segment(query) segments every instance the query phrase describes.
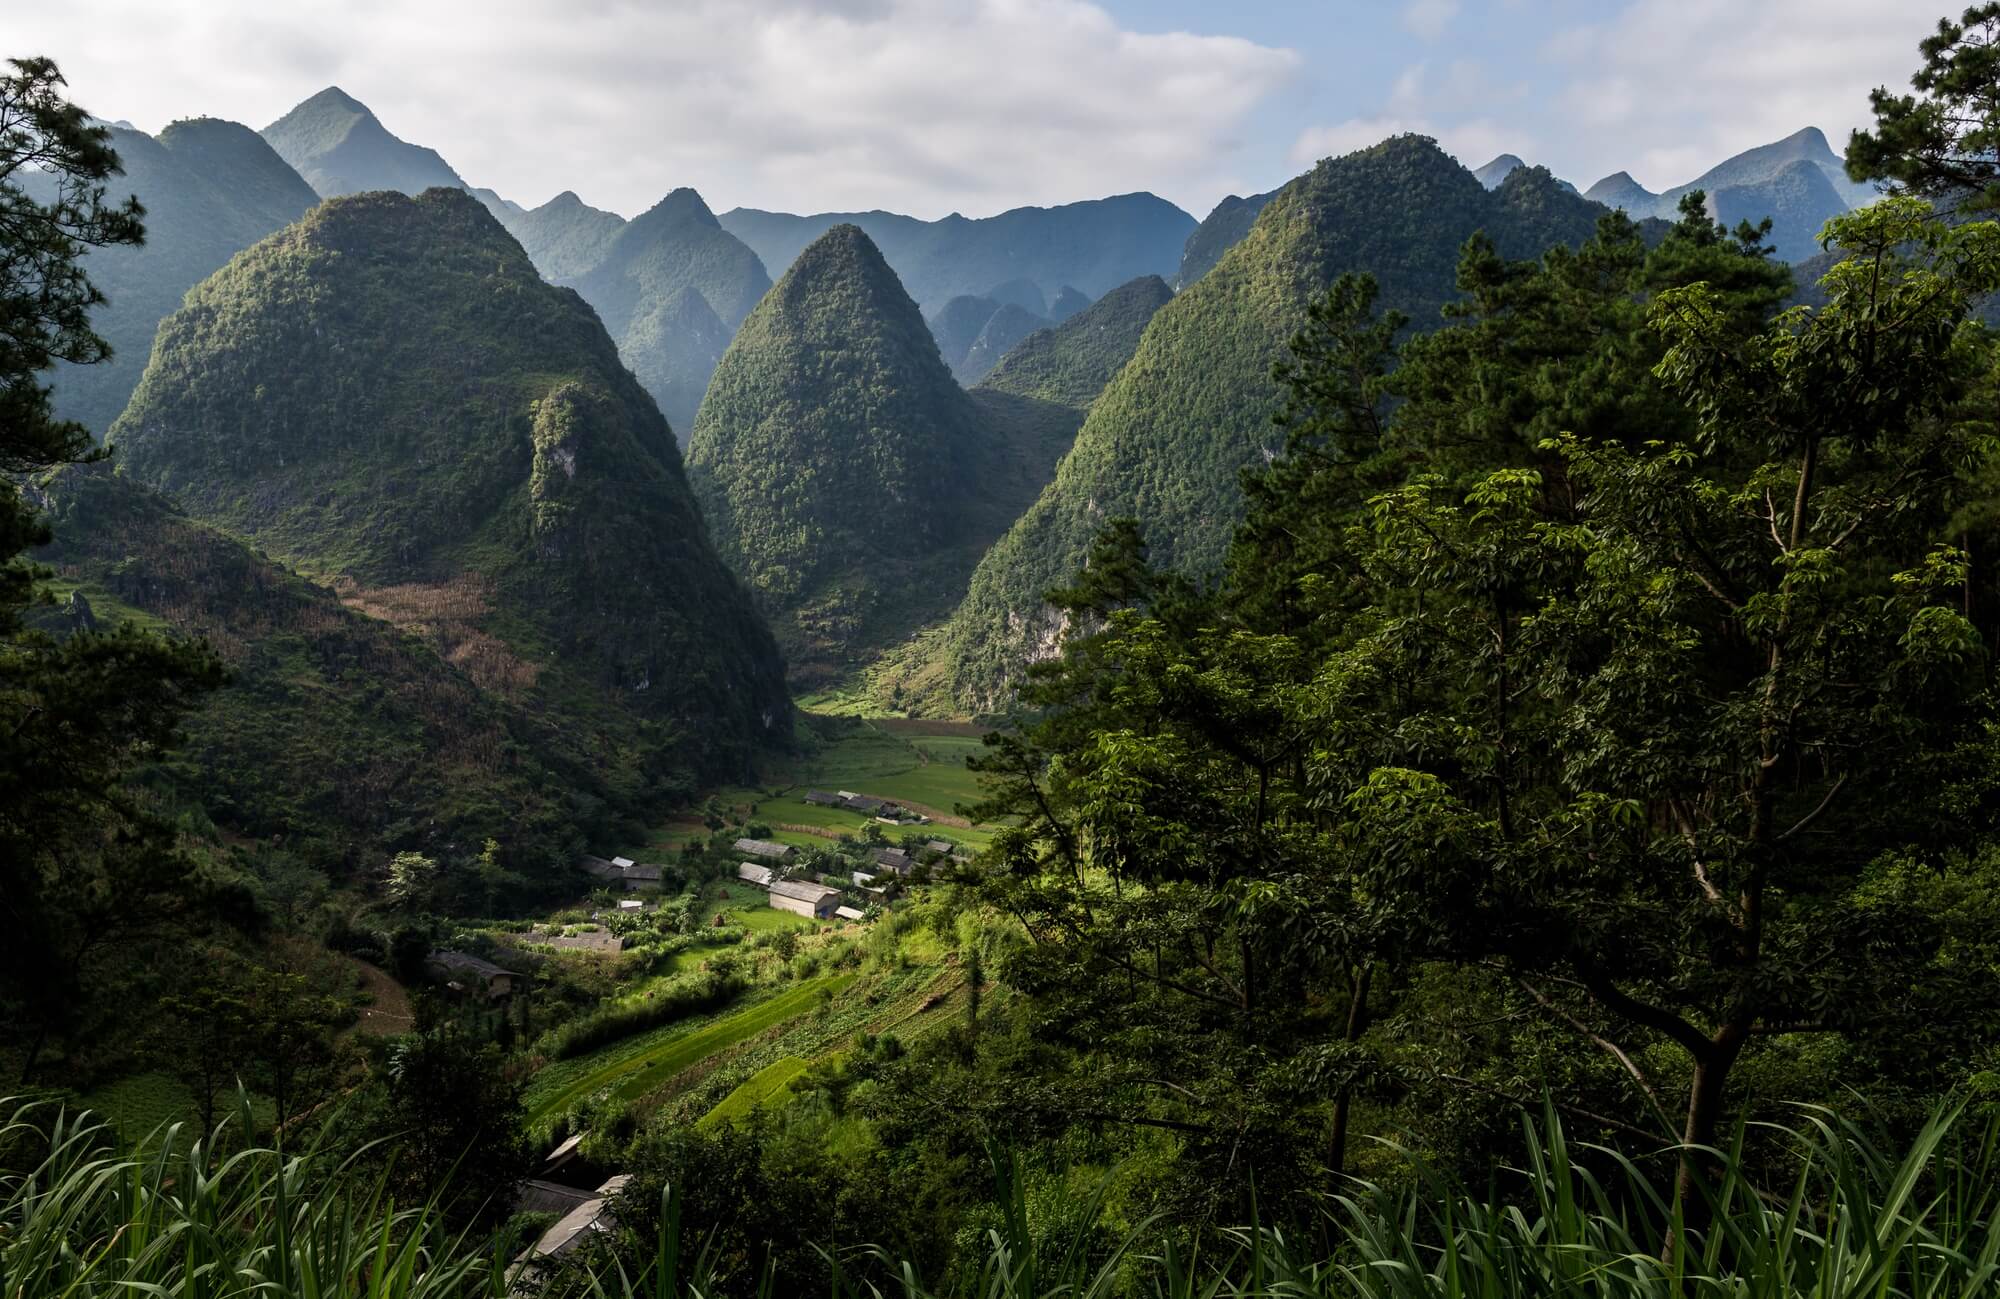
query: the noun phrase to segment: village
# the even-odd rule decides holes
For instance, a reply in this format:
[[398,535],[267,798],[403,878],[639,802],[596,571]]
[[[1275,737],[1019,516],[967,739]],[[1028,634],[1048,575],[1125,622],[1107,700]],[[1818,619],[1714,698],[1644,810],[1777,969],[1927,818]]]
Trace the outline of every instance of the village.
[[[862,945],[852,938],[921,899],[923,887],[970,864],[984,835],[961,820],[941,826],[933,808],[848,789],[796,788],[782,796],[729,804],[727,817],[710,815],[707,835],[661,840],[661,861],[633,855],[583,855],[574,866],[583,901],[540,920],[491,926],[431,951],[425,963],[432,978],[467,1016],[515,1039],[533,1035],[569,982],[612,989],[596,1007],[582,1007],[570,1035],[582,1042],[582,1025],[623,1016],[635,1032],[607,1031],[605,1047],[545,1066],[530,1091],[532,1121],[550,1144],[534,1173],[514,1189],[515,1212],[544,1215],[550,1222],[513,1260],[513,1292],[535,1294],[564,1260],[613,1228],[616,1197],[626,1177],[591,1160],[588,1122],[571,1116],[628,1096],[653,1100],[683,1055],[712,1064],[757,1049],[759,1042],[841,1037],[827,998],[849,982]],[[949,971],[917,966],[898,976],[897,1015],[921,1015],[948,995],[932,986]],[[768,1073],[755,1071],[709,1113],[764,1105],[783,1093],[759,1083]],[[897,952],[893,965],[910,967],[909,941],[926,946],[921,932],[901,937],[891,925],[876,946]],[[683,1017],[669,1009],[696,994],[707,997]],[[802,1067],[806,1060],[787,1054],[774,1067]],[[858,1017],[878,994],[844,1012]],[[636,1052],[657,1038],[660,1046],[648,1056]]]

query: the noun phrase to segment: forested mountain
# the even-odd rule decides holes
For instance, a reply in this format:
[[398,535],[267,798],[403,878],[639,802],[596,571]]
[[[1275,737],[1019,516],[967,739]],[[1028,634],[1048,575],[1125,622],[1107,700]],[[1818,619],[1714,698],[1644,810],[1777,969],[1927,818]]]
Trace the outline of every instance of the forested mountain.
[[993,527],[978,503],[981,471],[995,450],[971,401],[950,375],[916,306],[871,240],[855,225],[837,225],[807,248],[743,324],[714,375],[688,450],[690,470],[722,555],[748,582],[771,619],[797,678],[811,679],[868,648],[893,642],[946,609]]
[[1053,323],[1060,323],[1091,305],[1091,297],[1070,285],[1062,285],[1050,300],[1046,314]]
[[262,130],[262,135],[322,198],[375,190],[394,190],[414,195],[433,187],[467,188],[466,184],[436,151],[404,141],[389,132],[366,106],[337,87],[329,87],[301,103]]
[[542,275],[553,283],[569,282],[589,271],[601,261],[626,222],[620,215],[588,206],[572,191],[565,191],[539,207],[516,213],[496,214],[521,244]]
[[377,192],[328,202],[211,276],[162,327],[145,376],[111,435],[123,471],[275,556],[339,585],[349,602],[420,630],[479,683],[561,716],[632,780],[680,781],[744,771],[757,746],[784,739],[790,722],[780,663],[768,634],[706,540],[668,425],[622,364],[596,317],[573,292],[546,286],[513,239],[474,197],[438,188],[415,198]]
[[943,359],[956,372],[987,322],[1000,308],[1000,303],[993,298],[981,295],[963,294],[951,299],[929,317],[927,323]]
[[1184,289],[1209,271],[1226,251],[1246,236],[1259,213],[1274,195],[1275,191],[1245,198],[1232,195],[1225,197],[1187,238],[1173,283],[1176,288]]
[[1134,353],[1151,317],[1173,297],[1172,291],[1159,276],[1145,276],[1110,291],[1097,302],[1057,325],[1035,331],[1004,355],[970,393],[1000,443],[1016,448],[1023,489],[1020,508],[1024,508],[1050,479],[1094,401]]
[[[578,292],[596,310],[630,368],[652,394],[684,445],[720,349],[716,344],[718,327],[723,346],[771,285],[757,254],[721,227],[696,191],[681,187],[611,235],[599,260],[573,281]],[[601,219],[571,212],[571,225],[579,230],[605,229]],[[690,291],[699,296],[707,312],[685,297]]]
[[525,894],[547,889],[605,821],[580,809],[620,814],[605,765],[568,729],[538,718],[508,691],[480,683],[490,664],[475,645],[447,659],[394,624],[345,606],[331,591],[295,575],[105,465],[68,469],[37,489],[37,498],[55,532],[55,543],[35,554],[76,597],[45,621],[69,629],[105,631],[125,621],[203,638],[221,657],[231,677],[192,714],[181,750],[158,773],[179,800],[200,807],[223,835],[273,846],[276,856],[336,880],[352,880],[400,850],[435,851],[494,838],[506,841],[501,867],[516,874]]
[[1017,303],[1004,303],[986,321],[960,362],[952,367],[956,377],[965,385],[977,384],[1010,351],[1026,337],[1051,323],[1046,318]]
[[1407,312],[1420,328],[1434,328],[1453,290],[1461,244],[1483,230],[1507,256],[1521,257],[1588,238],[1602,212],[1539,168],[1520,169],[1492,192],[1426,137],[1403,136],[1319,165],[1276,193],[1243,241],[1153,317],[1132,360],[1097,401],[1048,489],[981,562],[949,631],[952,676],[961,706],[979,710],[997,706],[1020,662],[1047,653],[1060,637],[1061,623],[1043,612],[1039,594],[1075,573],[1099,528],[1122,514],[1140,518],[1156,563],[1191,573],[1208,572],[1219,562],[1242,507],[1237,475],[1275,447],[1273,364],[1304,320],[1307,303],[1343,272],[1367,269],[1379,279],[1383,304]]
[[1005,354],[978,385],[978,392],[1002,393],[1061,405],[1081,416],[1135,352],[1145,328],[1157,311],[1173,298],[1173,292],[1159,276],[1144,276],[1119,287],[1057,325],[1034,332]]
[[[249,245],[298,218],[319,200],[309,186],[252,130],[234,122],[200,117],[171,124],[156,139],[134,130],[114,129],[111,137],[124,171],[107,186],[112,195],[135,194],[146,207],[146,241],[142,246],[99,248],[84,256],[84,270],[109,301],[93,316],[93,327],[114,347],[111,361],[94,366],[60,367],[53,376],[58,411],[101,436],[125,405],[143,370],[158,322],[177,307],[186,291]],[[27,190],[37,194],[44,182],[31,175]]]
[[[836,224],[854,224],[866,233],[926,313],[934,313],[953,297],[970,294],[1006,300],[994,291],[1014,280],[1029,280],[1045,300],[1067,284],[1094,296],[1144,274],[1172,274],[1195,220],[1179,208],[1151,194],[1138,193],[1047,208],[1025,207],[974,220],[955,214],[933,222],[880,211],[803,216],[740,208],[721,214],[721,224],[756,250],[771,273],[781,273],[806,245]],[[1044,307],[1023,303],[1040,315]]]

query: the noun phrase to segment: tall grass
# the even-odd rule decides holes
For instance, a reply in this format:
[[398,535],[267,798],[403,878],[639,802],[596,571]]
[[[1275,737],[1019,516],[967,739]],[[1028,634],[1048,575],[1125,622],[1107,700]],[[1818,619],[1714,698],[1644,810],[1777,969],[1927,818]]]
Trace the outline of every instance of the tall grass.
[[295,1154],[262,1147],[231,1148],[230,1136],[250,1130],[248,1107],[212,1134],[192,1134],[181,1124],[162,1128],[136,1151],[120,1151],[111,1130],[93,1116],[64,1113],[45,1104],[16,1106],[0,1132],[0,1295],[8,1299],[249,1299],[441,1299],[505,1293],[481,1243],[445,1233],[434,1205],[397,1207],[376,1183],[310,1149]]
[[[1553,1117],[1528,1124],[1530,1159],[1506,1179],[1507,1196],[1477,1195],[1421,1167],[1406,1190],[1362,1186],[1304,1216],[1315,1246],[1274,1227],[1252,1225],[1189,1247],[1163,1222],[1147,1221],[1117,1243],[1099,1238],[1101,1195],[1058,1207],[1062,1230],[1036,1226],[1015,1158],[997,1160],[999,1226],[942,1287],[884,1249],[861,1245],[829,1246],[813,1291],[843,1299],[1568,1299],[1966,1299],[2000,1293],[2000,1142],[1946,1108],[1893,1155],[1872,1146],[1859,1129],[1821,1112],[1804,1112],[1791,1128],[1759,1134],[1789,1146],[1789,1171],[1778,1185],[1754,1185],[1737,1150],[1719,1152],[1701,1229],[1680,1221],[1666,1185],[1614,1150],[1572,1148]],[[229,1147],[233,1123],[206,1137],[167,1127],[137,1152],[122,1152],[97,1120],[23,1106],[0,1131],[0,1293],[4,1299],[334,1299],[490,1299],[508,1292],[507,1270],[493,1243],[446,1234],[433,1205],[396,1206],[375,1183],[321,1152]],[[722,1276],[711,1236],[682,1228],[678,1197],[667,1195],[659,1237],[548,1276],[549,1296],[637,1299],[783,1294],[789,1287],[770,1274]]]

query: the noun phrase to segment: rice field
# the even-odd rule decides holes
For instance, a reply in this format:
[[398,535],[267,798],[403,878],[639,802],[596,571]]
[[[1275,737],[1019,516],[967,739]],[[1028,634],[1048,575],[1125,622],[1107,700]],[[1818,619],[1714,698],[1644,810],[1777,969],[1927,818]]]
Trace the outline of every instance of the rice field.
[[607,1048],[602,1052],[544,1070],[530,1088],[526,1100],[528,1127],[536,1128],[591,1095],[607,1089],[620,1100],[636,1100],[707,1057],[814,1008],[823,990],[836,994],[858,976],[850,973],[811,979],[754,1005],[702,1022],[676,1024]]

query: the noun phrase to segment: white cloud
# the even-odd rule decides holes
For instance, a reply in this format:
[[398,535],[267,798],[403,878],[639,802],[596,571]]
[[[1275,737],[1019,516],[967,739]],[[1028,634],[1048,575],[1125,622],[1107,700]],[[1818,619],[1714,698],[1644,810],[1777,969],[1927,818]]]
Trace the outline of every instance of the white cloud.
[[1839,152],[1852,129],[1871,123],[1866,90],[1880,84],[1903,89],[1917,62],[1917,43],[1932,30],[1945,4],[1874,0],[1768,0],[1749,6],[1737,0],[1634,0],[1612,19],[1562,32],[1548,42],[1543,54],[1558,90],[1549,109],[1557,119],[1575,124],[1562,145],[1566,160],[1581,185],[1621,169],[1655,190],[1682,184],[1727,156],[1786,136],[1805,126],[1819,126]]
[[927,0],[689,0],[667,5],[638,0],[292,0],[275,8],[260,0],[161,5],[149,0],[72,0],[9,16],[9,46],[56,57],[86,108],[156,129],[175,117],[213,113],[260,127],[323,86],[335,83],[370,105],[395,134],[437,148],[466,179],[532,205],[567,187],[594,203],[632,214],[680,183],[694,185],[719,209],[738,204],[807,210],[881,206],[931,216],[959,207],[969,214],[1145,189],[1197,202],[1233,179],[1245,119],[1301,65],[1296,53],[1234,37],[1132,31],[1087,0],[983,0],[947,5]]
[[1402,22],[1405,28],[1423,40],[1434,41],[1442,37],[1460,13],[1460,0],[1409,0],[1402,13]]

